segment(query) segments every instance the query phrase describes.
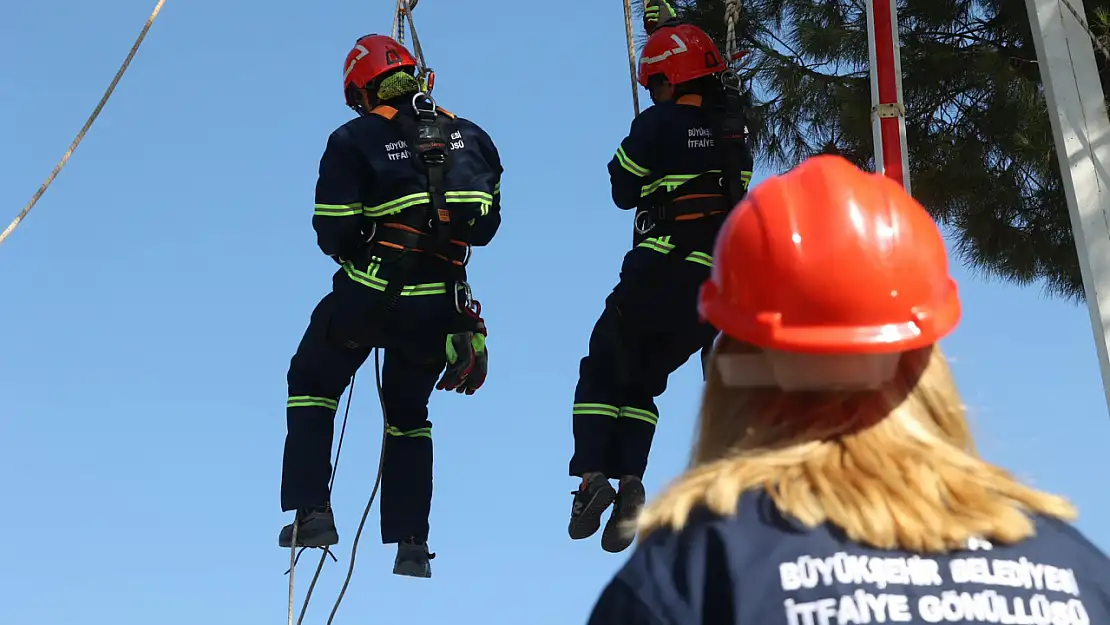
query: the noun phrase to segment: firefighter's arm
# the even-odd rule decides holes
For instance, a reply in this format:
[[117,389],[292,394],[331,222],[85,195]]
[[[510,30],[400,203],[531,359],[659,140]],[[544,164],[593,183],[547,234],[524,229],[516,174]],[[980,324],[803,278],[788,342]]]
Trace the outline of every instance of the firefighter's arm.
[[641,188],[650,182],[653,164],[652,153],[654,133],[651,118],[653,109],[648,109],[635,118],[632,123],[629,134],[621,143],[614,156],[608,164],[608,169],[611,181],[613,202],[620,208],[626,210],[635,208],[641,200]]
[[368,165],[344,129],[340,128],[330,136],[320,162],[315,194],[315,207],[312,222],[320,249],[338,262],[342,259],[351,259],[363,243],[363,207],[361,201],[361,186],[369,177]]
[[472,246],[483,246],[488,245],[496,234],[501,224],[501,180],[504,170],[497,148],[487,133],[475,124],[477,143],[483,158],[489,167],[492,192],[492,201],[487,210],[474,219],[470,232],[470,242]]

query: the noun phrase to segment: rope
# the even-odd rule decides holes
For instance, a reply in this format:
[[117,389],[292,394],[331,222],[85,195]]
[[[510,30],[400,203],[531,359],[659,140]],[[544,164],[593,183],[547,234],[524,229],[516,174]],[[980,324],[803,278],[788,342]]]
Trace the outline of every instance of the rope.
[[726,0],[725,9],[725,19],[727,28],[726,37],[726,54],[727,62],[730,66],[738,60],[736,58],[739,53],[739,47],[737,41],[735,29],[737,24],[740,20],[741,14],[740,0]]
[[[349,568],[341,589],[326,624],[331,625],[342,601],[353,574],[358,544],[370,511],[380,488],[384,464],[385,447],[388,424],[381,379],[380,349],[374,349],[374,356],[376,385],[383,418],[382,440],[377,472],[373,487],[364,511],[352,545]],[[313,591],[321,573],[327,557],[335,558],[328,548],[324,548],[304,600],[296,625],[301,625],[307,612]],[[343,423],[336,452],[331,479],[329,483],[329,491],[333,488],[354,390],[355,376],[352,377]],[[299,556],[291,556],[289,591],[289,625],[293,625],[294,589],[293,571]],[[291,552],[297,552],[296,541],[297,525],[295,520]]]
[[632,0],[624,0],[624,9],[626,40],[627,44],[629,68],[634,114],[638,116],[640,112],[639,97],[639,87],[637,79],[636,62],[633,21]]
[[46,180],[23,209],[4,231],[0,235],[0,245],[14,231],[43,195],[66,164],[71,156],[90,128],[113,93],[118,83],[128,68],[151,26],[163,7],[165,0],[159,0],[132,47],[129,53],[97,105],[72,143]]

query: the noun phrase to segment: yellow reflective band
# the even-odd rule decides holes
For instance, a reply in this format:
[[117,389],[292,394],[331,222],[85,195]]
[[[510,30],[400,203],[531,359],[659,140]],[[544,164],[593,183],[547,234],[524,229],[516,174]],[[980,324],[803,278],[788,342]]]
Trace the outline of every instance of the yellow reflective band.
[[[389,281],[379,278],[375,275],[379,266],[378,263],[371,263],[368,272],[359,271],[352,263],[348,261],[343,263],[342,267],[348,278],[355,282],[378,291],[385,291]],[[401,296],[439,295],[448,293],[446,283],[442,282],[408,285],[402,288]]]
[[320,407],[329,409],[333,411],[337,409],[338,403],[337,399],[310,396],[292,396],[287,399],[287,408],[304,407]]
[[359,215],[363,213],[363,206],[361,203],[345,204],[321,204],[317,203],[315,206],[314,215],[319,216],[339,217]]
[[444,193],[448,202],[481,202],[492,203],[493,198],[491,194],[479,191],[451,191]]
[[405,431],[389,425],[387,432],[390,436],[410,438],[431,438],[431,427],[420,428]]
[[[431,203],[430,193],[422,192],[407,195],[385,203],[363,209],[363,213],[371,217],[380,217],[396,213],[415,206]],[[472,202],[484,204],[493,204],[493,195],[485,192],[472,190],[461,190],[459,191],[449,191],[445,193],[446,201],[450,203],[465,203]]]
[[[675,249],[674,244],[670,243],[671,235],[661,237],[654,237],[646,239],[636,246],[638,248],[645,248],[663,254],[668,254]],[[684,260],[712,267],[712,256],[708,253],[694,251],[687,255]]]
[[616,158],[618,162],[625,170],[638,177],[645,177],[650,174],[651,171],[637,164],[627,155],[622,146],[620,146],[616,153]]
[[376,206],[364,208],[364,214],[373,217],[379,217],[395,213],[414,206],[430,202],[430,196],[427,192],[410,194]]
[[572,411],[572,415],[593,415],[604,416],[614,418],[618,418],[620,409],[612,405],[597,403],[574,403]]
[[701,264],[711,268],[713,261],[712,255],[701,252],[691,252],[684,260]]
[[622,418],[629,418],[639,420],[650,424],[654,426],[657,425],[658,417],[659,416],[647,410],[626,406],[620,408],[619,417]]
[[668,191],[672,191],[689,181],[702,175],[708,173],[721,173],[721,170],[708,170],[698,174],[677,174],[664,176],[647,185],[641,187],[641,197],[645,197],[653,193],[663,187]]

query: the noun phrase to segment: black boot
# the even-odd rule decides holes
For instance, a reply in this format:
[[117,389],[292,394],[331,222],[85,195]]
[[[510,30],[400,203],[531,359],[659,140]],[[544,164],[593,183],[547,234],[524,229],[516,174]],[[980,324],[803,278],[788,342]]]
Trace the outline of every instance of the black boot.
[[[297,524],[296,547],[328,547],[337,544],[339,539],[332,512],[329,505],[325,505],[312,508],[298,509],[294,520]],[[283,527],[279,535],[279,546],[285,548],[291,548],[293,539],[293,523]]]
[[429,552],[426,542],[410,538],[399,543],[393,571],[397,575],[424,578],[432,578],[430,560],[435,558],[435,554]]
[[605,475],[598,473],[589,475],[578,491],[573,491],[574,497],[568,532],[572,539],[577,540],[592,536],[600,528],[600,517],[614,500],[616,496],[616,492],[611,485]]
[[602,548],[606,551],[613,553],[618,553],[629,547],[635,538],[635,529],[633,523],[647,500],[644,487],[640,479],[635,477],[628,477],[621,480],[620,489],[617,495],[613,511],[606,525],[601,541]]

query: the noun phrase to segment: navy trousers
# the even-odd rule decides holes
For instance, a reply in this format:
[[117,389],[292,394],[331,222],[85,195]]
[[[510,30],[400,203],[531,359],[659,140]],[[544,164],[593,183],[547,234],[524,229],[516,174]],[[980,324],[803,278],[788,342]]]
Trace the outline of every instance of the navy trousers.
[[581,360],[573,408],[574,453],[569,466],[569,475],[578,476],[592,472],[602,472],[612,479],[627,475],[643,478],[659,415],[654,399],[665,393],[669,376],[705,345],[711,344],[717,332],[713,327],[700,321],[697,310],[697,298],[700,285],[708,278],[710,267],[675,253],[667,254],[638,246],[625,255],[619,281],[606,301],[606,305],[592,332],[588,355]]
[[457,318],[450,282],[446,293],[402,295],[392,313],[383,314],[380,305],[385,293],[352,281],[340,272],[336,276],[333,290],[318,303],[288,369],[287,426],[281,488],[281,507],[285,511],[328,503],[335,416],[339,401],[350,380],[376,346],[384,349],[382,385],[388,426],[380,498],[382,541],[394,544],[407,538],[428,539],[433,473],[432,423],[428,419],[428,400],[446,363],[445,340]]

